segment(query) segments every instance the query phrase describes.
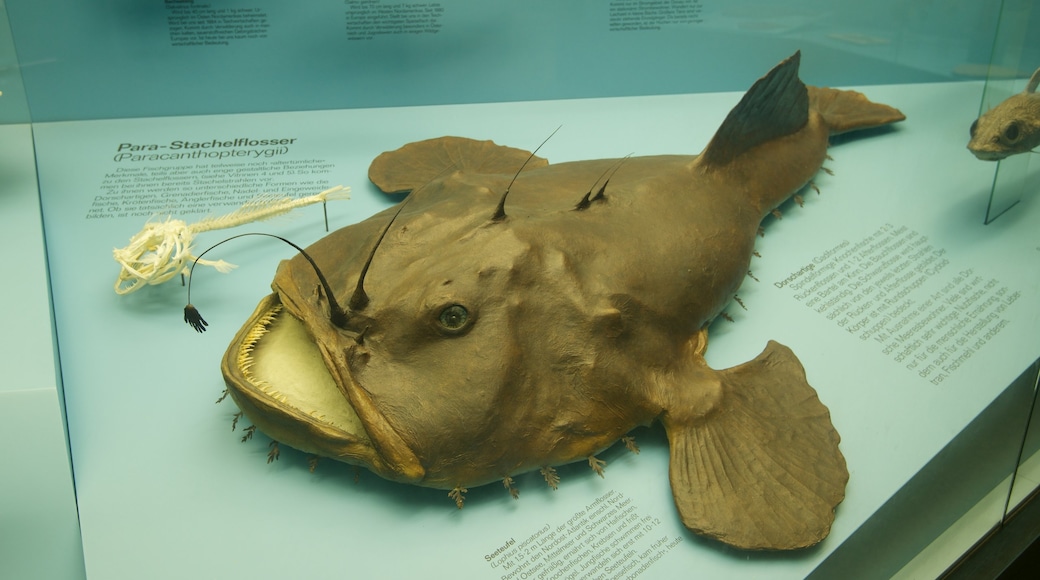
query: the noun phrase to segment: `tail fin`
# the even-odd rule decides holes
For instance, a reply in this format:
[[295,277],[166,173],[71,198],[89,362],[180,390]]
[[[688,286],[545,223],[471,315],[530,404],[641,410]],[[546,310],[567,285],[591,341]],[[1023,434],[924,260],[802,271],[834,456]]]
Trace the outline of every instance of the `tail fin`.
[[724,165],[748,150],[769,141],[798,132],[808,124],[810,108],[819,113],[831,134],[879,126],[903,120],[905,116],[898,110],[889,106],[872,102],[859,92],[805,86],[799,78],[800,50],[779,64],[763,77],[755,82],[725,119],[701,156],[703,164]]
[[764,352],[748,363],[716,373],[702,365],[702,371],[712,372],[721,385],[721,393],[712,410],[699,416],[670,407],[663,418],[670,445],[670,480],[675,501],[685,526],[695,532],[744,549],[792,549],[814,545],[828,535],[837,504],[843,500],[848,476],[845,460],[838,448],[840,438],[831,424],[829,412],[806,381],[802,365],[789,349],[771,340]]
[[870,101],[863,94],[853,91],[814,87],[808,87],[810,106],[822,116],[832,135],[854,130],[865,129],[884,125],[904,120],[906,115],[890,106]]
[[800,50],[779,64],[763,77],[755,82],[725,119],[701,156],[706,163],[719,165],[727,163],[744,152],[762,143],[796,132],[805,126],[808,120],[809,99],[806,87],[798,77]]

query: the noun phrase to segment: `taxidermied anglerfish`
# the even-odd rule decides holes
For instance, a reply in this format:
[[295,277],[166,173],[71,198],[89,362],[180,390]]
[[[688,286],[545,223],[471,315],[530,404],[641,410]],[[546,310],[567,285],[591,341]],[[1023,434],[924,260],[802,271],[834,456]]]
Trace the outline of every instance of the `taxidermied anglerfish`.
[[903,114],[854,92],[804,86],[798,78],[798,53],[755,83],[726,119],[701,156],[668,155],[549,164],[525,151],[453,136],[419,142],[380,155],[370,167],[369,178],[385,192],[411,192],[402,204],[327,236],[306,250],[328,281],[321,281],[303,254],[280,264],[269,295],[233,341],[221,365],[232,398],[262,433],[305,452],[363,466],[390,480],[448,490],[461,508],[466,488],[499,480],[515,495],[513,476],[539,468],[552,487],[559,481],[553,467],[581,460],[601,472],[599,453],[639,426],[662,421],[669,442],[671,486],[681,519],[690,530],[742,548],[786,549],[813,545],[827,535],[849,478],[835,429],[793,352],[773,341],[751,362],[717,372],[704,360],[709,323],[723,310],[747,275],[760,220],[810,180],[825,160],[829,134],[903,120]]
[[126,247],[113,249],[113,257],[121,268],[114,286],[115,293],[122,295],[131,293],[145,286],[161,284],[180,274],[189,274],[189,263],[210,266],[225,274],[236,266],[222,260],[211,261],[199,259],[192,255],[194,238],[197,234],[213,230],[230,228],[283,215],[297,208],[338,199],[349,199],[350,188],[337,186],[317,194],[301,198],[292,198],[276,194],[262,194],[248,201],[233,212],[216,217],[210,216],[191,224],[169,216],[163,221],[149,220],[140,231],[132,237]]
[[1040,96],[1035,93],[1040,80],[1040,69],[1036,69],[1022,92],[1009,97],[974,121],[970,128],[970,138],[968,149],[980,160],[998,161],[1015,154],[1029,152],[1040,145]]

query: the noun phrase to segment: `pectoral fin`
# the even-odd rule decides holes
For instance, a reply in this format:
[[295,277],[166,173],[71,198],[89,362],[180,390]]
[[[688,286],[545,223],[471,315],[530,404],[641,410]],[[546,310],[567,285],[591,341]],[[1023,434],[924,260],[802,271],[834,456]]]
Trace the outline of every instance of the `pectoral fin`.
[[663,418],[670,445],[670,479],[675,501],[684,524],[692,531],[744,549],[791,549],[815,545],[829,533],[836,505],[842,501],[848,477],[845,461],[838,448],[840,438],[832,426],[828,409],[820,402],[813,388],[807,383],[802,365],[788,348],[772,341],[755,360],[717,373],[703,365],[698,381],[711,372],[719,394],[710,411],[668,408]]
[[492,174],[514,174],[522,167],[526,170],[546,166],[549,161],[536,156],[524,165],[532,153],[520,149],[498,145],[491,141],[481,141],[465,138],[448,136],[406,144],[397,150],[381,153],[369,167],[369,179],[386,194],[410,191],[427,183],[449,170],[471,173]]

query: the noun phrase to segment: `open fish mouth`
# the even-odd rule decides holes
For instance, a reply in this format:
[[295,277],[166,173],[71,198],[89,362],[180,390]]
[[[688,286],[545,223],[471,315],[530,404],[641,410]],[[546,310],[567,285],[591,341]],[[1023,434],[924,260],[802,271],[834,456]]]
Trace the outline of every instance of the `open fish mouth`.
[[378,471],[385,466],[362,420],[327,368],[319,348],[301,321],[287,312],[276,294],[272,294],[260,302],[247,324],[239,331],[225,355],[222,366],[229,393],[242,411],[258,428],[273,439],[308,453],[366,466]]

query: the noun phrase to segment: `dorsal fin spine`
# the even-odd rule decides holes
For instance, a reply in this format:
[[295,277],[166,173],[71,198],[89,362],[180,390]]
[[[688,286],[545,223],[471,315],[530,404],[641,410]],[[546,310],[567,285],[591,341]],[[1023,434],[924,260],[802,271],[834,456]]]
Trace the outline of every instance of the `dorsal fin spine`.
[[[588,208],[592,202],[601,201],[605,198],[605,190],[610,180],[623,163],[634,154],[630,153],[609,168],[602,174],[574,208],[577,211],[582,211]],[[601,186],[593,196],[594,185],[600,181],[605,175],[606,178]]]
[[530,161],[534,158],[536,153],[540,150],[542,146],[558,132],[562,125],[556,128],[537,148],[532,151],[528,157],[520,167],[510,182],[503,194],[500,198],[495,211],[491,219],[492,222],[499,222],[505,219],[507,216],[505,212],[505,203],[511,188],[520,174]]

